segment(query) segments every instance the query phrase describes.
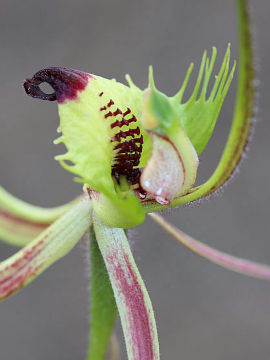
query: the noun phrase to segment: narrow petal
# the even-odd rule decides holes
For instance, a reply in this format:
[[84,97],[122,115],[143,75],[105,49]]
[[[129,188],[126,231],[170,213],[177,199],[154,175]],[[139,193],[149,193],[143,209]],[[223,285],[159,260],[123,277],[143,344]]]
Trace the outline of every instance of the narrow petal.
[[230,255],[215,249],[200,242],[194,239],[181,231],[175,227],[162,217],[161,215],[152,213],[148,215],[155,221],[164,229],[177,240],[186,247],[192,251],[205,258],[212,262],[236,272],[246,275],[263,279],[270,280],[270,266],[258,263]]
[[128,242],[124,230],[110,227],[105,224],[94,214],[93,219],[96,236],[98,244],[108,271],[121,319],[127,350],[129,360],[159,360],[159,349],[156,326],[152,307],[149,296],[140,275],[130,250]]
[[43,224],[35,223],[15,216],[8,212],[0,208],[0,240],[4,241],[11,245],[22,247],[26,245],[42,232],[49,225]]
[[24,246],[32,240],[38,235],[51,223],[71,208],[78,199],[74,200],[74,201],[58,207],[52,208],[43,208],[31,205],[13,196],[1,187],[0,188],[0,239],[12,245],[19,246]]
[[[117,315],[117,309],[112,288],[104,262],[98,246],[93,228],[91,228],[90,235],[91,267],[91,301],[90,324],[90,333],[89,346],[87,360],[104,360],[106,355]],[[115,345],[113,341],[112,346],[112,353],[115,353],[114,349]]]
[[[251,38],[249,17],[245,0],[237,0],[240,39],[239,40],[240,47],[239,54],[239,61],[238,88],[235,108],[233,121],[229,137],[221,159],[216,169],[211,177],[202,185],[195,188],[187,195],[179,197],[173,200],[169,207],[178,206],[187,203],[192,202],[205,197],[222,187],[232,177],[242,158],[249,141],[250,131],[253,124],[254,102],[255,87],[254,82],[255,76],[252,43]],[[145,200],[144,206],[147,212],[159,211],[166,208],[161,206],[150,200]]]
[[31,222],[43,224],[49,224],[51,223],[61,216],[68,210],[77,202],[79,201],[79,197],[68,203],[57,207],[51,208],[46,208],[32,205],[21,200],[15,197],[8,192],[0,186],[0,209],[5,211],[16,217],[27,220]]
[[76,204],[67,212],[29,244],[21,250],[0,264],[0,301],[5,299],[19,290],[29,283],[49,266],[60,258],[66,255],[74,246],[79,240],[91,224],[90,217],[91,204],[88,197],[84,197],[81,201]]

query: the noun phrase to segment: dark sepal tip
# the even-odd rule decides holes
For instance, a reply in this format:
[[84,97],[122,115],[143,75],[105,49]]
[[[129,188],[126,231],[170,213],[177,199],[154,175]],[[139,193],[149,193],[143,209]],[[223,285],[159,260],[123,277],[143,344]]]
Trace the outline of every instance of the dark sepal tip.
[[[42,100],[55,101],[56,99],[59,103],[63,103],[67,99],[71,100],[77,98],[78,91],[83,91],[88,83],[89,78],[94,78],[89,74],[77,70],[60,67],[51,67],[39,71],[30,79],[26,79],[24,83],[24,88],[27,94],[35,98],[38,98]],[[39,85],[43,83],[49,83],[55,92],[51,94],[47,94],[42,91],[39,86]]]
[[41,100],[54,101],[57,99],[55,93],[49,94],[44,93],[40,88],[40,86],[39,88],[40,82],[37,82],[32,79],[26,79],[23,84],[24,89],[27,95],[32,96],[30,97],[41,99]]

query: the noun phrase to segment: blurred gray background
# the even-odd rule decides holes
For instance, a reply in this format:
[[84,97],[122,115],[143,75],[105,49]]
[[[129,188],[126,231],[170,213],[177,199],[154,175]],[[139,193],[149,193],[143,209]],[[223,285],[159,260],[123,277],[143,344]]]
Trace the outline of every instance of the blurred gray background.
[[[193,60],[198,67],[204,49],[210,51],[213,44],[219,49],[218,66],[225,51],[228,42],[232,42],[232,59],[237,57],[236,17],[233,0],[166,0],[117,1],[89,0],[0,0],[0,47],[1,51],[0,82],[1,125],[0,138],[0,183],[8,190],[23,199],[38,205],[53,206],[68,201],[81,191],[81,186],[72,182],[72,174],[66,173],[52,158],[63,151],[62,147],[53,145],[58,121],[56,104],[33,100],[25,95],[21,86],[24,79],[43,67],[57,65],[75,68],[123,81],[125,73],[130,73],[136,84],[143,88],[147,85],[148,64],[154,65],[156,85],[170,96],[179,88],[189,63]],[[189,360],[270,359],[270,286],[268,282],[248,278],[225,270],[190,253],[149,220],[143,224],[134,231],[135,256],[153,302],[160,338],[161,356],[163,360],[182,359]],[[270,128],[269,22],[270,4],[268,0],[253,1],[252,4],[258,62],[259,77],[261,81],[259,102],[260,108],[255,135],[247,159],[242,166],[240,173],[226,189],[223,195],[192,208],[182,208],[166,215],[173,223],[196,238],[227,252],[270,264],[269,180]],[[69,255],[50,268],[24,290],[0,305],[0,360],[82,360],[86,351],[88,324],[88,281],[85,277],[81,250],[78,245]],[[202,156],[199,171],[199,181],[205,180],[217,164],[224,146],[231,122],[236,83],[235,79],[222,110],[213,138]],[[17,250],[0,242],[0,258],[4,259]],[[121,343],[121,359],[126,359],[121,329],[118,323],[117,330]]]

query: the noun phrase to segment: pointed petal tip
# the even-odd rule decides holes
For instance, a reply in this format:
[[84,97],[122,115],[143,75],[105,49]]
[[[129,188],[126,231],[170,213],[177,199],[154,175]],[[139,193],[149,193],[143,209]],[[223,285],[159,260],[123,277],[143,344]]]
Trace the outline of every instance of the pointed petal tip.
[[212,262],[228,269],[245,275],[262,279],[266,280],[270,280],[270,266],[245,259],[236,257],[211,247],[195,239],[184,233],[164,219],[160,214],[149,214],[151,218],[155,221],[165,230],[183,245],[190,250]]

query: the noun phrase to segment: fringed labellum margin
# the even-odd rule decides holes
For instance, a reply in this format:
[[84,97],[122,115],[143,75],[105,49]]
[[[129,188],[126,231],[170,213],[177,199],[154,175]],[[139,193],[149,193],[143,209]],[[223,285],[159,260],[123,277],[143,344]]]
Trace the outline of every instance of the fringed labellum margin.
[[[142,207],[134,191],[139,191],[139,182],[140,170],[147,157],[146,151],[152,141],[145,139],[144,132],[139,126],[137,119],[140,112],[141,97],[136,91],[119,83],[96,76],[63,68],[49,68],[40,71],[25,83],[28,93],[32,96],[47,100],[58,100],[60,123],[58,131],[63,133],[54,143],[63,142],[67,149],[67,153],[55,157],[63,167],[79,176],[78,181],[84,183],[91,189],[100,193],[100,197],[93,199],[93,206],[98,215],[111,226],[128,228],[133,227],[143,222],[145,215]],[[42,79],[52,85],[55,91],[55,96],[49,99],[41,93],[38,87]],[[70,93],[68,92],[66,80],[68,76],[72,78]]]

